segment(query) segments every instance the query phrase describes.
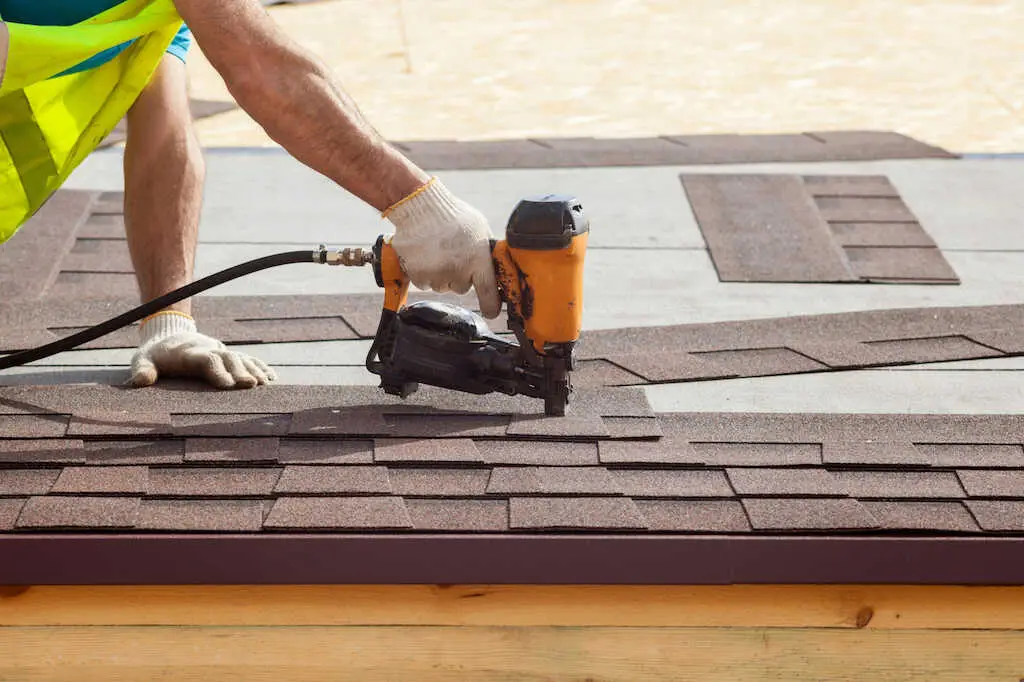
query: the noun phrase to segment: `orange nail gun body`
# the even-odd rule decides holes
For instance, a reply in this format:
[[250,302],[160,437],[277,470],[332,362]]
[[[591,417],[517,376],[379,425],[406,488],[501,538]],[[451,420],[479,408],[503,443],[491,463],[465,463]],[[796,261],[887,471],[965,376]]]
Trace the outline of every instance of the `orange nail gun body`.
[[508,222],[505,240],[492,242],[492,253],[499,289],[515,341],[494,334],[479,315],[459,307],[435,301],[422,301],[407,306],[409,281],[389,240],[382,236],[372,248],[372,262],[378,285],[385,289],[384,310],[366,365],[369,370],[381,377],[381,386],[387,393],[407,397],[422,383],[478,394],[498,392],[544,398],[546,415],[563,415],[570,398],[574,348],[580,333],[583,308],[583,267],[590,225],[578,200],[562,195],[544,195],[520,200]]

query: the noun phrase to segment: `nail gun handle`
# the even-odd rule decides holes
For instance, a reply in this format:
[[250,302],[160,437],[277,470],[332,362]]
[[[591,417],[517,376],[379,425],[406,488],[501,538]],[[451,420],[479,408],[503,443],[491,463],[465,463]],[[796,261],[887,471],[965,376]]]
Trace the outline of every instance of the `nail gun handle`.
[[402,269],[399,257],[390,242],[390,238],[380,235],[373,247],[373,267],[377,285],[385,289],[384,309],[397,313],[400,309],[406,305],[410,281],[408,277]]

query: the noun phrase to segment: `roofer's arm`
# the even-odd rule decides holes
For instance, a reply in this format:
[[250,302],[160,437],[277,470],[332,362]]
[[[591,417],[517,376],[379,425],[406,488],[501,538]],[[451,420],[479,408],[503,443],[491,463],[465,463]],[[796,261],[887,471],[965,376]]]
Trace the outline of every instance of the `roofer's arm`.
[[174,0],[205,56],[224,79],[227,87],[240,106],[262,126],[267,134],[298,160],[327,177],[386,215],[396,227],[393,243],[412,282],[418,287],[463,293],[475,286],[483,314],[494,318],[500,307],[488,242],[491,233],[484,215],[453,195],[389,144],[374,130],[322,62],[286,35],[256,0]]

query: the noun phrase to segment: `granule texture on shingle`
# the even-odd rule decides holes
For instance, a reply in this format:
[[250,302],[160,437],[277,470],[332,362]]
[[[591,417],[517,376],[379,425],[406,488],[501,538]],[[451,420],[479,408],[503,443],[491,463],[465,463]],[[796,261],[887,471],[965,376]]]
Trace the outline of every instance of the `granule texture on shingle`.
[[238,437],[282,436],[288,433],[291,418],[291,414],[253,414],[241,413],[237,414],[221,413],[181,413],[171,415],[171,425],[173,434],[183,436]]
[[510,415],[467,414],[463,415],[446,414],[384,413],[383,418],[390,436],[401,438],[462,438],[503,437],[510,422]]
[[144,466],[81,466],[79,467],[65,467],[51,489],[50,493],[93,494],[145,494],[148,488],[148,468]]
[[995,497],[1024,498],[1024,470],[1016,469],[1012,470],[958,470],[957,474],[968,494],[972,497]]
[[0,468],[0,497],[17,497],[35,495],[43,495],[50,491],[60,473],[60,469],[10,469]]
[[5,531],[10,530],[14,527],[18,517],[26,501],[26,498],[0,498],[0,531]]
[[819,443],[736,443],[721,442],[693,442],[691,446],[695,454],[695,460],[704,464],[722,466],[787,466],[820,464],[822,460],[822,449]]
[[749,498],[742,501],[754,530],[778,531],[868,529],[877,528],[879,524],[865,507],[859,501],[849,498]]
[[915,446],[929,465],[939,467],[974,468],[1024,467],[1024,448],[1020,445],[1004,444],[926,443]]
[[77,439],[63,438],[52,438],[48,439],[0,439],[0,462],[7,464],[67,464],[84,463],[86,459],[82,441]]
[[281,440],[278,456],[279,462],[289,464],[373,464],[373,441],[366,439],[305,439],[291,438]]
[[184,459],[188,462],[274,462],[278,460],[279,444],[279,439],[275,437],[229,438],[211,438],[191,437],[186,439]]
[[882,528],[889,530],[925,530],[955,532],[978,532],[979,528],[963,503],[950,501],[889,501],[867,501],[862,504],[879,522]]
[[293,413],[289,433],[295,435],[327,436],[332,435],[355,435],[364,436],[387,435],[390,430],[379,410],[363,409],[319,408],[320,409],[305,410]]
[[728,479],[738,494],[745,496],[839,496],[846,493],[829,472],[822,469],[806,468],[727,468]]
[[750,530],[750,524],[739,500],[637,500],[636,504],[649,530],[667,532],[745,532]]
[[505,439],[506,440],[481,440],[474,442],[483,461],[488,464],[501,465],[582,466],[598,464],[598,444],[594,442],[529,441]]
[[137,525],[138,529],[176,531],[225,531],[246,532],[262,530],[263,516],[261,500],[205,500],[143,500],[139,510]]
[[823,447],[823,460],[826,465],[846,465],[853,466],[860,465],[869,466],[892,465],[925,466],[928,462],[925,456],[913,443],[905,442],[868,441],[844,441],[840,442],[824,442]]
[[844,492],[850,496],[865,499],[887,499],[910,498],[926,499],[939,498],[961,498],[965,496],[964,491],[953,472],[945,471],[832,471],[833,475]]
[[275,494],[391,494],[392,490],[386,467],[366,465],[288,465],[284,469],[274,489]]
[[407,499],[405,503],[414,527],[419,530],[492,532],[509,530],[508,502],[504,500],[464,499]]
[[598,495],[621,494],[621,487],[616,479],[603,467],[494,467],[487,488],[487,494],[527,494]]
[[391,463],[400,462],[482,462],[482,458],[475,445],[473,440],[465,438],[458,439],[376,439],[374,443],[374,461]]
[[407,529],[413,526],[401,497],[286,497],[277,499],[263,524],[266,529]]
[[702,461],[689,442],[685,439],[674,436],[666,436],[657,440],[651,441],[600,441],[598,445],[599,459],[602,464],[694,464]]
[[242,468],[212,467],[176,467],[172,468],[151,468],[149,475],[149,494],[153,496],[200,497],[257,496],[271,494],[281,474],[282,467]]
[[17,521],[17,528],[84,528],[107,529],[132,528],[136,522],[139,505],[139,498],[70,496],[62,496],[29,497]]
[[1024,532],[1024,500],[1000,500],[996,501],[982,500],[967,500],[966,504],[983,530],[993,532]]
[[184,459],[185,444],[183,440],[173,439],[151,441],[86,441],[84,447],[86,460],[88,464],[137,465],[180,464]]
[[731,497],[735,494],[723,471],[702,469],[698,470],[676,469],[643,470],[629,469],[612,471],[623,494],[633,497]]
[[110,410],[90,409],[85,412],[77,412],[71,417],[66,435],[73,437],[80,436],[111,437],[134,436],[173,436],[169,413],[128,410]]
[[590,415],[569,415],[561,417],[548,417],[537,415],[514,415],[506,434],[512,436],[520,436],[562,438],[597,438],[610,436],[608,430],[600,416]]
[[489,469],[457,468],[406,468],[390,467],[389,474],[394,493],[398,495],[432,497],[446,496],[459,497],[481,496],[485,494],[490,474]]
[[633,500],[623,497],[602,498],[598,497],[570,497],[552,498],[530,497],[526,498],[514,497],[510,499],[510,528],[515,529],[644,529],[644,522]]
[[0,438],[59,438],[64,436],[67,431],[69,420],[68,415],[54,414],[27,414],[25,415],[0,415]]

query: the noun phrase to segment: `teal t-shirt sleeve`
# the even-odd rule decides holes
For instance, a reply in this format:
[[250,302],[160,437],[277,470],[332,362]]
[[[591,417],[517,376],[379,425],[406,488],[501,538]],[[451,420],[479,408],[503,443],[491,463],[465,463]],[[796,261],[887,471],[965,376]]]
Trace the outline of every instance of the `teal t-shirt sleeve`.
[[[0,0],[0,15],[7,21],[32,25],[49,26],[71,25],[96,15],[118,4],[123,0]],[[98,67],[114,58],[129,46],[132,42],[127,42],[97,54],[59,75],[65,75]],[[184,62],[192,41],[192,35],[187,26],[183,24],[168,47],[167,52]]]

